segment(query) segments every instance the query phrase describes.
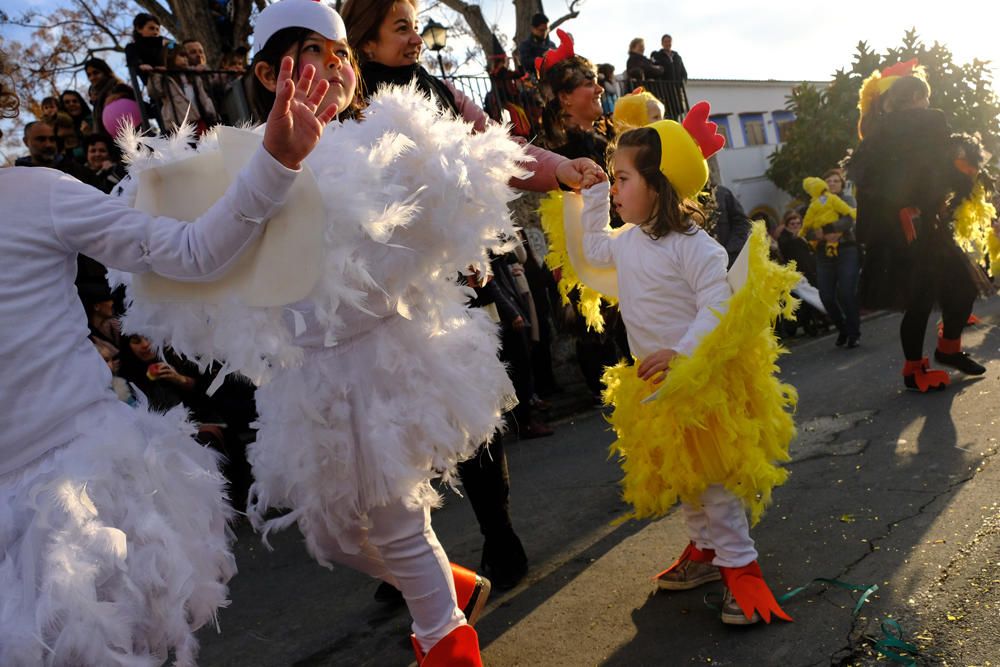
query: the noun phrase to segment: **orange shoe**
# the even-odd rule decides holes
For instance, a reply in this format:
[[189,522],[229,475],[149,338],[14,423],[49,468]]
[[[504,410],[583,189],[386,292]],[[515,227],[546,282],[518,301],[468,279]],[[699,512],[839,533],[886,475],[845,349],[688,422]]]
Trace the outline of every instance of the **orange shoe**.
[[489,596],[492,588],[490,581],[474,572],[454,563],[450,563],[455,585],[457,604],[465,615],[469,625],[473,626],[479,618]]
[[752,624],[761,619],[770,624],[772,616],[788,621],[793,621],[780,607],[772,592],[764,580],[757,560],[739,568],[719,567],[722,577],[735,605],[728,605],[723,607],[721,618],[723,623],[738,625]]
[[454,629],[446,636],[435,644],[425,655],[415,637],[411,634],[411,640],[419,667],[483,667],[480,653],[477,634],[471,626],[463,625]]

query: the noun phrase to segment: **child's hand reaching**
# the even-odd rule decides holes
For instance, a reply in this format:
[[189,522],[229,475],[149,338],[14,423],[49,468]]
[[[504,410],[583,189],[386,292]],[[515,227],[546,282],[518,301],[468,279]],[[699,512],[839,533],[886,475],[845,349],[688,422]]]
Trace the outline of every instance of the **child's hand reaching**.
[[652,380],[653,384],[660,384],[665,378],[669,368],[669,364],[672,359],[678,355],[677,351],[668,348],[657,351],[645,358],[638,366],[637,371],[639,378],[645,381]]
[[311,64],[305,66],[297,83],[292,80],[294,61],[289,56],[282,59],[275,92],[275,100],[267,120],[263,145],[274,158],[290,169],[298,169],[301,162],[318,143],[326,124],[335,117],[339,110],[333,103],[324,110],[318,110],[330,85],[324,78],[314,83],[315,69]]
[[564,185],[577,190],[587,188],[597,183],[607,180],[607,176],[603,169],[589,158],[578,158],[571,160],[567,160],[559,164],[555,173],[557,180]]

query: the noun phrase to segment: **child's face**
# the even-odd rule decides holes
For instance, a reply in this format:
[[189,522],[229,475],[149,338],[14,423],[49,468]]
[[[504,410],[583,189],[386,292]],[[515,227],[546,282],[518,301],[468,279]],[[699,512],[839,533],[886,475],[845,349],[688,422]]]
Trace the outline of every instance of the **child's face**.
[[[295,58],[297,51],[299,55],[297,69],[300,73],[304,65],[313,65],[316,69],[316,80],[325,79],[330,83],[330,87],[319,107],[318,111],[323,111],[333,104],[337,105],[338,113],[348,108],[354,99],[356,88],[356,75],[350,60],[350,48],[345,39],[335,41],[327,39],[316,33],[312,33],[303,43],[300,51],[293,45],[285,55]],[[272,78],[270,86],[271,90],[277,82]]]
[[647,123],[651,123],[663,120],[663,110],[658,103],[650,99],[647,103],[647,116],[648,120]]
[[628,223],[641,225],[649,221],[653,216],[657,200],[656,193],[636,169],[634,163],[635,148],[627,147],[616,151],[613,160],[614,183],[611,189],[613,204],[622,220]]
[[41,109],[44,116],[54,116],[58,111],[58,106],[54,100],[49,100],[42,103]]
[[101,141],[95,141],[88,146],[86,158],[88,165],[93,171],[100,171],[103,167],[104,163],[108,161],[110,157],[107,145]]
[[188,60],[185,52],[181,51],[178,49],[173,52],[172,67],[174,69],[186,69],[188,66]]
[[154,21],[149,21],[140,28],[138,32],[141,37],[157,37],[160,33],[160,24]]

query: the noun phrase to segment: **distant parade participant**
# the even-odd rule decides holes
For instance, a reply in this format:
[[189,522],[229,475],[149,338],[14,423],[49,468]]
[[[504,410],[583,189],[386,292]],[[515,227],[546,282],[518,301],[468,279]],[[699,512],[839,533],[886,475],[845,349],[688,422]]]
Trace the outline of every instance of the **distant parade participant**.
[[[193,440],[195,430],[181,408],[160,415],[119,401],[112,389],[110,368],[88,337],[88,324],[74,285],[78,254],[86,254],[106,265],[137,273],[154,272],[181,281],[211,279],[227,271],[239,254],[261,236],[267,220],[281,208],[305,158],[317,144],[332,114],[316,108],[330,84],[313,81],[314,69],[305,68],[295,83],[287,66],[277,79],[277,99],[261,141],[220,199],[193,224],[147,214],[53,169],[14,167],[0,170],[0,202],[5,222],[0,231],[0,356],[3,360],[0,388],[0,663],[5,666],[66,665],[156,665],[173,656],[177,665],[194,666],[197,647],[194,630],[215,619],[216,611],[227,604],[227,583],[237,569],[230,549],[229,510],[216,454]],[[0,79],[0,116],[16,117],[18,101],[8,79]],[[6,58],[0,51],[0,73],[8,72]]]
[[951,134],[944,112],[929,107],[930,91],[923,68],[913,59],[872,74],[861,87],[859,132],[862,142],[848,160],[849,174],[856,185],[858,198],[857,223],[858,240],[865,245],[860,291],[861,306],[870,309],[890,309],[904,312],[899,332],[905,361],[902,373],[906,388],[920,392],[943,389],[951,382],[947,371],[932,369],[923,349],[926,326],[933,308],[941,308],[942,322],[933,359],[968,375],[982,375],[987,369],[962,350],[961,334],[971,315],[974,301],[981,290],[990,289],[981,272],[955,240],[977,236],[972,229],[983,224],[988,230],[989,216],[976,215],[988,207],[978,175],[985,158],[978,141],[967,135]]

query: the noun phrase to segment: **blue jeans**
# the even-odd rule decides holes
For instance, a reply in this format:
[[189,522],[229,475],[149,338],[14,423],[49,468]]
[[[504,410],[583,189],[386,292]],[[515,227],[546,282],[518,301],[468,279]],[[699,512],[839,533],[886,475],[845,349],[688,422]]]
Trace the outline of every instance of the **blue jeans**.
[[830,318],[841,334],[851,337],[860,337],[860,312],[857,292],[860,273],[860,258],[858,245],[840,245],[837,255],[832,257],[817,254],[817,282],[821,300]]

